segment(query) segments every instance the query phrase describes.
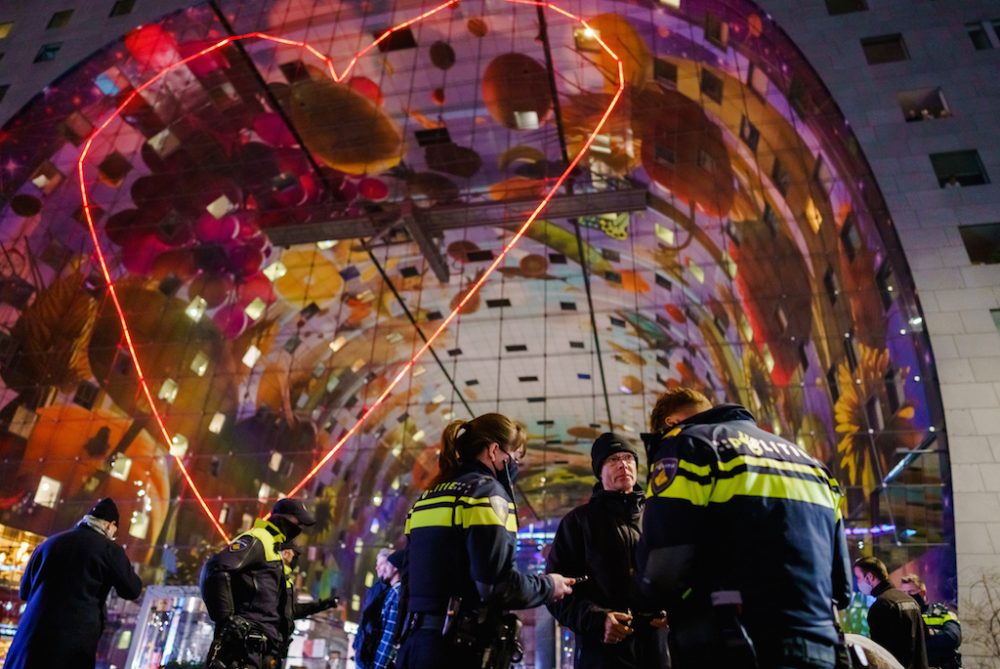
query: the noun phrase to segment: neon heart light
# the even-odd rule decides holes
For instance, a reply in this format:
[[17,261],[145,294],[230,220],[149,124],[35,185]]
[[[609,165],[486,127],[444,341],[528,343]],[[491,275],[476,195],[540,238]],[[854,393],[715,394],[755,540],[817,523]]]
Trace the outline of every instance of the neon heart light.
[[[99,238],[93,218],[92,208],[84,177],[84,166],[94,141],[138,95],[174,69],[211,53],[229,44],[246,39],[260,39],[284,45],[304,48],[325,63],[332,78],[337,82],[342,82],[362,57],[395,32],[404,29],[457,4],[460,0],[448,0],[430,10],[394,26],[352,57],[342,72],[338,74],[331,59],[306,43],[257,32],[226,38],[171,65],[137,88],[97,128],[85,144],[77,163],[83,211],[101,270],[122,328],[124,338],[144,394],[165,444],[170,447],[172,440],[145,376]],[[528,0],[505,0],[510,3],[534,6],[553,11],[577,22],[590,31],[602,49],[617,62],[618,85],[610,103],[579,152],[562,173],[498,255],[420,348],[398,372],[384,390],[302,479],[289,491],[288,496],[294,496],[319,472],[361,426],[374,409],[384,401],[476,293],[519,241],[579,163],[603,128],[624,92],[624,73],[621,59],[582,18],[551,3]],[[172,455],[202,509],[222,538],[228,542],[229,537],[207,505],[181,456]]]

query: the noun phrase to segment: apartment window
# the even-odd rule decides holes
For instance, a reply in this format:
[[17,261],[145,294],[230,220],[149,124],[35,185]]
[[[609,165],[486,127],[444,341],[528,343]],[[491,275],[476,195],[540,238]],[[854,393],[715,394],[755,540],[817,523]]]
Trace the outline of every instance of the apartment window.
[[721,105],[723,94],[723,81],[706,68],[702,68],[700,78],[700,90],[705,96]]
[[109,17],[116,17],[126,15],[132,12],[135,4],[135,0],[117,0],[113,6],[109,15]]
[[766,96],[768,89],[769,82],[766,72],[751,63],[749,66],[747,76],[747,84],[757,93],[762,96]]
[[791,184],[791,175],[784,167],[776,155],[771,172],[771,177],[775,187],[783,196],[787,195],[787,191]]
[[740,135],[741,138],[744,142],[752,151],[756,152],[757,147],[760,137],[760,132],[756,127],[746,116],[742,116],[741,120]]
[[897,100],[903,113],[906,122],[915,122],[945,118],[951,116],[951,112],[944,98],[940,87],[916,89],[897,93]]
[[991,309],[990,312],[994,322],[996,328],[1000,333],[1000,309]]
[[872,65],[906,60],[910,58],[902,34],[893,34],[862,38],[861,43],[867,62]]
[[654,76],[657,82],[671,89],[676,89],[678,74],[678,70],[676,65],[661,58],[654,59]]
[[60,49],[62,44],[61,42],[55,42],[42,45],[37,54],[33,62],[36,63],[53,60]]
[[894,272],[889,261],[885,260],[879,269],[876,274],[876,282],[884,309],[888,311],[891,306],[896,293]]
[[10,87],[9,83],[8,84],[0,85],[0,100],[1,102],[4,98]]
[[0,39],[6,38],[14,27],[14,22],[0,22]]
[[994,19],[989,21],[979,21],[966,23],[965,26],[968,34],[976,50],[987,50],[1000,47],[1000,19]]
[[704,30],[706,39],[713,44],[724,49],[728,46],[728,22],[724,21],[717,15],[710,12],[706,12]]
[[839,283],[835,273],[832,267],[828,267],[824,275],[823,280],[824,287],[828,298],[831,304],[837,304],[839,293]]
[[47,26],[47,29],[55,29],[64,27],[69,23],[74,12],[73,8],[56,12],[52,16]]
[[954,188],[988,184],[990,181],[977,150],[963,150],[958,151],[933,154],[929,156],[941,188]]
[[1000,222],[983,224],[958,226],[960,233],[971,263],[975,265],[982,264],[1000,264]]
[[826,6],[829,15],[837,15],[868,10],[867,0],[826,0]]
[[857,227],[855,214],[851,211],[845,219],[841,229],[840,235],[843,247],[848,258],[852,263],[861,245],[861,239]]

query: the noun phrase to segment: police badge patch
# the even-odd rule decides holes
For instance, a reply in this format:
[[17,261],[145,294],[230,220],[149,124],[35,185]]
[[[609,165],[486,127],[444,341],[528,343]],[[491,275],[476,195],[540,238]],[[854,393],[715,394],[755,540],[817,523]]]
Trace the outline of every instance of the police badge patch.
[[653,495],[658,495],[669,487],[676,477],[679,462],[677,458],[665,458],[656,462],[653,467],[650,477],[650,484]]
[[247,549],[250,543],[247,537],[240,537],[233,541],[227,549],[231,552],[238,552]]

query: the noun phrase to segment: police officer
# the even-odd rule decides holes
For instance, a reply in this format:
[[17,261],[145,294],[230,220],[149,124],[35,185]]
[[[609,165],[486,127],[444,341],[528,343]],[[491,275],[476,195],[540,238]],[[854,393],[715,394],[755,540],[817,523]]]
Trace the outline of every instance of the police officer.
[[960,622],[956,614],[942,602],[930,604],[926,597],[927,587],[917,574],[909,574],[902,577],[899,589],[911,596],[921,608],[924,625],[926,647],[929,667],[940,669],[961,669],[961,655],[959,651],[962,640],[962,635]]
[[574,580],[558,574],[530,575],[519,572],[514,565],[517,523],[512,488],[525,447],[524,428],[503,415],[493,413],[449,424],[443,432],[438,475],[410,510],[407,521],[409,575],[406,583],[408,616],[404,622],[404,638],[396,663],[399,669],[482,668],[485,653],[490,652],[490,668],[516,645],[516,623],[503,613],[509,610],[536,607],[548,600],[558,600],[571,592]]
[[209,559],[203,568],[200,581],[202,596],[215,627],[215,637],[205,664],[208,669],[271,669],[278,666],[293,625],[292,602],[294,594],[289,591],[282,559],[277,550],[278,544],[293,540],[301,531],[302,526],[314,525],[315,519],[300,500],[285,498],[275,503],[268,518],[256,520],[252,529],[235,537],[227,547]]
[[841,492],[825,467],[795,444],[760,429],[747,409],[737,405],[714,406],[698,391],[680,387],[659,397],[650,417],[653,434],[644,435],[650,468],[638,564],[645,593],[669,612],[674,669],[694,667],[834,668],[838,642],[833,607],[846,608],[851,594],[851,574],[840,513]]

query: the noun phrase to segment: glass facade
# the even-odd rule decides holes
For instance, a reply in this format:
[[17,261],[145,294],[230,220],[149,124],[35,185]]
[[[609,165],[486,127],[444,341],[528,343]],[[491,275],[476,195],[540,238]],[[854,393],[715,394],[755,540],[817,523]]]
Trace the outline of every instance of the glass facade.
[[[283,0],[222,1],[183,10],[98,50],[41,93],[3,128],[0,310],[0,523],[46,535],[68,527],[101,495],[118,500],[131,556],[169,583],[192,584],[208,551],[293,490],[314,504],[320,524],[309,535],[308,586],[320,597],[335,589],[355,608],[380,547],[399,540],[406,509],[435,471],[440,430],[451,420],[496,410],[524,422],[530,435],[528,462],[519,486],[521,528],[543,534],[590,493],[590,441],[609,428],[638,438],[658,391],[683,384],[749,408],[766,428],[794,440],[829,465],[846,488],[851,548],[923,574],[932,600],[956,598],[950,481],[939,394],[921,313],[891,220],[857,142],[820,80],[771,18],[745,0],[687,0],[678,8],[661,4],[585,1],[539,5],[494,0],[457,4]],[[543,197],[559,186],[550,203],[495,268],[490,268]]]

